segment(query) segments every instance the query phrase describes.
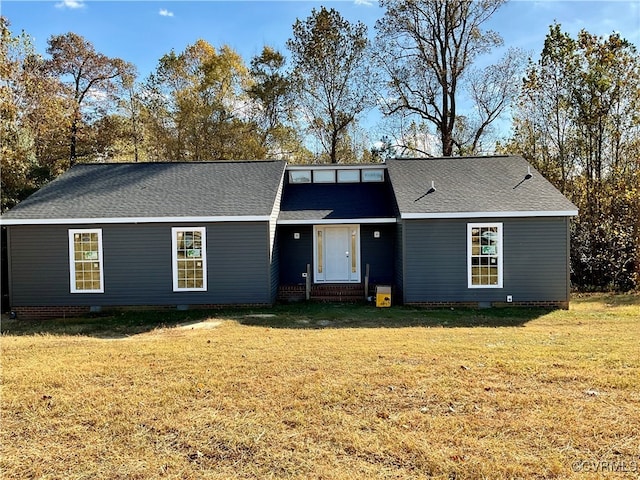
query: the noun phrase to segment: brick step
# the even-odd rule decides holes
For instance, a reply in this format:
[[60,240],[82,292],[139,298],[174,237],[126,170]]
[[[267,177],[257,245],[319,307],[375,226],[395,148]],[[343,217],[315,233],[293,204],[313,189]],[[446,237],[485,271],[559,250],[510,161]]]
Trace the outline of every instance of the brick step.
[[315,284],[310,288],[314,291],[330,291],[334,290],[347,291],[363,291],[364,288],[364,284]]
[[[364,284],[318,284],[312,285],[310,295],[310,300],[319,302],[354,303],[364,300]],[[304,298],[304,286],[285,286],[280,288],[278,295],[279,300],[299,300]]]
[[311,301],[323,303],[354,303],[363,302],[364,300],[363,296],[330,296],[324,295],[326,296],[311,296],[310,299]]
[[310,297],[312,301],[327,302],[357,303],[364,300],[364,286],[361,284],[325,284],[321,285],[313,285],[311,291]]

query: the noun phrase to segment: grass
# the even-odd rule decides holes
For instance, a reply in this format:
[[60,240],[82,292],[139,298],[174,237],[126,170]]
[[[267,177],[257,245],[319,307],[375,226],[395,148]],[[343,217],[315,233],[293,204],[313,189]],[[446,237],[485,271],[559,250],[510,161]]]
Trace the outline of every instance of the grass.
[[216,479],[243,478],[332,479],[441,478],[445,479],[566,478],[637,478],[640,474],[640,296],[601,296],[576,297],[568,311],[514,309],[456,310],[377,309],[363,306],[297,305],[270,309],[209,312],[130,312],[109,316],[33,323],[7,320],[1,327],[2,392],[0,435],[0,474],[1,478],[78,479]]

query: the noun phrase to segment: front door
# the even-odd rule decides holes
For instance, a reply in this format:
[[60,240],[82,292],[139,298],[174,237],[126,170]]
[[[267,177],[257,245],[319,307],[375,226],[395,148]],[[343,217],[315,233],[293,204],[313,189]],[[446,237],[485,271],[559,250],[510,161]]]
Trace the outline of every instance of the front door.
[[314,231],[315,275],[314,280],[318,283],[360,283],[360,266],[359,225],[332,225],[330,226],[315,226]]

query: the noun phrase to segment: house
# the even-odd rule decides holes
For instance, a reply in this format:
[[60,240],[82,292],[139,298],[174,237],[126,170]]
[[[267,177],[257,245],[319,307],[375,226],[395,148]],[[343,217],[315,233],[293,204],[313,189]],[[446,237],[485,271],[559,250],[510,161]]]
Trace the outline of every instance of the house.
[[569,234],[570,218],[578,214],[577,208],[523,159],[515,156],[470,158],[389,161],[388,174],[393,185],[398,208],[397,232],[400,245],[396,267],[396,284],[401,291],[403,302],[413,304],[448,304],[488,305],[506,303],[521,305],[546,305],[567,308],[570,294]]
[[7,226],[11,307],[21,318],[69,315],[115,306],[204,305],[233,304],[270,304],[275,301],[277,290],[277,260],[274,256],[276,223],[285,162],[222,162],[218,163],[173,163],[85,164],[77,165],[5,214],[1,223]]
[[519,156],[389,160],[386,164],[356,165],[288,165],[281,161],[177,163],[79,164],[3,215],[0,221],[7,231],[10,307],[23,319],[79,314],[124,306],[160,306],[179,308],[227,305],[269,305],[275,302],[311,298],[344,300],[364,299],[379,285],[392,285],[394,302],[430,306],[447,305],[488,306],[502,304],[568,307],[569,295],[569,223],[577,208]]

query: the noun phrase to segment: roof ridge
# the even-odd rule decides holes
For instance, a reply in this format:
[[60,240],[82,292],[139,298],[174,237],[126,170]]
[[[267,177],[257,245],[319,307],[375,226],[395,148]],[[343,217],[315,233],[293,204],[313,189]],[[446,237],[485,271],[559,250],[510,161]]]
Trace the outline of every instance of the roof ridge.
[[519,155],[513,154],[496,154],[494,155],[482,155],[450,156],[428,157],[407,157],[393,158],[389,160],[393,160],[401,161],[408,160],[431,161],[444,160],[457,160],[472,159],[477,160],[484,159],[507,158],[518,157],[523,158]]
[[273,163],[287,163],[283,160],[273,159],[265,159],[263,160],[215,160],[193,161],[184,160],[178,161],[147,161],[137,162],[133,161],[121,162],[107,162],[91,163],[93,162],[79,163],[75,164],[72,168],[82,166],[106,166],[129,165],[135,166],[136,165],[183,165],[216,164],[243,164],[254,163],[258,164]]

